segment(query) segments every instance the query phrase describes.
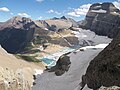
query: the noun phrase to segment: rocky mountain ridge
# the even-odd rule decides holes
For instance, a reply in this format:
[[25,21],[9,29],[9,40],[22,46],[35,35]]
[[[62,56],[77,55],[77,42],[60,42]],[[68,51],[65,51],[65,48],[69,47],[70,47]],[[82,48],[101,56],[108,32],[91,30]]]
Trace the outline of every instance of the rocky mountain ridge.
[[30,28],[34,28],[38,26],[34,23],[34,21],[29,18],[17,16],[16,16],[14,17],[13,17],[7,21],[0,24],[0,30],[2,30],[6,28],[13,28],[11,27],[18,29],[24,29],[29,30]]
[[[119,82],[120,84],[120,70],[119,66],[120,62],[119,58],[120,56],[119,51],[120,53],[119,45],[120,47],[120,27],[119,29],[120,23],[120,11],[116,8],[115,7],[112,3],[101,3],[103,4],[96,3],[98,4],[93,4],[90,8],[86,16],[83,27],[84,28],[90,29],[96,33],[100,35],[104,35],[110,37],[110,38],[114,38],[112,42],[102,51],[90,62],[88,67],[86,71],[86,74],[82,76],[82,81],[81,86],[84,87],[87,83],[87,85],[90,89],[97,90],[101,87],[103,86],[106,87],[110,87],[115,86],[120,87]],[[113,90],[120,90],[116,88],[115,88]],[[82,90],[84,88],[80,89]],[[105,89],[107,90],[107,88]],[[113,89],[109,89],[111,90]]]
[[59,18],[55,17],[51,19],[45,20],[41,20],[43,21],[39,20],[35,21],[35,23],[39,26],[43,28],[47,28],[48,30],[57,31],[60,29],[69,29],[71,27],[79,27],[78,23],[74,20],[71,18],[67,18],[64,16],[63,16]]
[[91,29],[90,30],[95,32],[97,34],[107,36],[111,38],[113,38],[117,35],[119,31],[120,21],[120,13],[119,9],[118,9],[111,3],[105,3],[99,4],[101,3],[97,3],[92,5],[91,6],[86,16],[84,21],[82,22],[80,26],[83,28],[87,29]]

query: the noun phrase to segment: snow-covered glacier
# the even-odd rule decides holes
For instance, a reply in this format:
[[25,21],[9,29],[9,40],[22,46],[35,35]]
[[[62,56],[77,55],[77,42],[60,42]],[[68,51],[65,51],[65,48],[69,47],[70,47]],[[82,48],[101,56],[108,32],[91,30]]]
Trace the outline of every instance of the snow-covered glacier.
[[[33,86],[33,90],[80,90],[81,86],[80,88],[80,82],[82,81],[81,79],[82,75],[84,75],[88,66],[90,62],[94,57],[98,55],[98,53],[104,49],[111,41],[112,39],[109,38],[105,36],[99,36],[97,35],[93,32],[89,30],[78,29],[80,30],[78,31],[73,31],[73,32],[78,39],[79,39],[80,43],[80,44],[84,46],[72,52],[68,55],[70,57],[71,65],[67,73],[66,71],[63,75],[59,76],[56,76],[53,72],[49,72],[45,71],[40,75],[37,75],[37,79],[35,81],[36,84]],[[82,90],[90,90],[87,86]],[[79,50],[81,49],[85,49],[83,51]],[[85,43],[84,42],[87,44],[83,45],[83,44]]]

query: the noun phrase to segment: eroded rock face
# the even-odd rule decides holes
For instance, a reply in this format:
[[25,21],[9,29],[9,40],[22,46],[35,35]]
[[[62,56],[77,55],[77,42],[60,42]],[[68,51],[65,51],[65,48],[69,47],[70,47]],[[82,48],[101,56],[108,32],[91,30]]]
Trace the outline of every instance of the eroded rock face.
[[3,23],[0,23],[0,43],[1,45],[7,52],[12,53],[17,53],[21,51],[28,43],[29,42],[33,39],[33,37],[35,30],[39,28],[34,22],[34,21],[30,19],[25,17],[16,16]]
[[44,20],[37,20],[35,21],[34,21],[36,25],[44,29],[48,29],[49,31],[50,27],[49,24]]
[[70,61],[70,57],[66,55],[62,55],[58,60],[55,66],[51,68],[49,68],[51,69],[47,71],[52,72],[56,72],[54,73],[58,76],[61,76],[63,74],[67,71],[68,71],[71,63]]
[[0,31],[0,42],[1,46],[5,49],[10,53],[16,53],[23,49],[26,45],[26,44],[32,40],[34,33],[34,29],[28,30],[22,29],[10,28],[6,28]]
[[84,86],[86,83],[88,86],[88,87],[94,90],[96,90],[102,86],[108,87],[112,86],[116,86],[120,87],[120,32],[119,34],[109,45],[92,60],[89,65],[87,69],[86,73],[82,78],[82,85]]
[[15,72],[14,72],[11,70],[7,68],[5,69],[1,67],[0,68],[0,90],[32,90],[31,86],[28,81],[25,80],[24,75],[21,69],[19,69]]
[[52,19],[45,20],[46,24],[47,22],[50,27],[49,30],[56,31],[58,31],[60,29],[68,29],[72,27],[79,27],[77,22],[74,20],[70,18],[66,18],[65,16],[60,17],[62,18],[57,18],[55,17]]
[[6,28],[13,28],[11,27],[18,29],[22,29],[29,30],[29,29],[38,27],[34,22],[34,21],[29,18],[17,16],[14,17],[5,22],[0,24],[0,30],[2,30]]
[[97,3],[92,5],[91,6],[88,12],[84,21],[83,20],[80,26],[81,27],[87,29],[89,29],[93,31],[97,34],[99,35],[103,35],[107,36],[111,38],[113,38],[118,34],[119,30],[118,27],[119,29],[120,23],[120,13],[119,9],[118,9],[111,3],[105,3],[99,4],[101,3]]

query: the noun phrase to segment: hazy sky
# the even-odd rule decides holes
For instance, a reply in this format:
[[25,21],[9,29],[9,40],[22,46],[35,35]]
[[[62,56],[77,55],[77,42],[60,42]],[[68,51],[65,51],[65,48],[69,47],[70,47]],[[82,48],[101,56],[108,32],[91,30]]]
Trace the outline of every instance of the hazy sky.
[[101,3],[102,2],[111,2],[115,4],[119,9],[120,5],[120,0],[0,0],[0,22],[5,21],[14,16],[20,15],[19,16],[29,17],[33,19],[46,19],[56,17],[60,17],[64,15],[68,17],[71,17],[75,19],[75,20],[79,20],[83,19],[89,8],[91,4],[99,2]]

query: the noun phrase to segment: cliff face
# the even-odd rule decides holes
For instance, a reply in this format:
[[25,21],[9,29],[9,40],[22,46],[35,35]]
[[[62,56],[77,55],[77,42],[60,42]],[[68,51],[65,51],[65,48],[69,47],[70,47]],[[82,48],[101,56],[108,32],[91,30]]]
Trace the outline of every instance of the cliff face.
[[89,86],[87,87],[94,89],[92,90],[96,90],[102,86],[108,87],[113,86],[119,86],[120,88],[120,32],[119,34],[109,45],[92,60],[89,65],[87,69],[86,73],[82,78],[83,81],[82,82],[83,87],[86,83]]
[[31,19],[23,17],[15,16],[17,17],[14,17],[5,22],[0,24],[0,42],[1,46],[5,49],[10,53],[16,53],[21,51],[19,50],[22,50],[33,38],[34,33],[35,31],[38,27]]
[[25,47],[28,42],[30,42],[33,37],[34,33],[34,29],[28,30],[22,29],[10,28],[6,28],[0,31],[0,42],[1,46],[5,49],[10,53],[17,53],[18,52]]
[[103,35],[107,36],[111,38],[113,38],[118,34],[119,30],[118,27],[119,29],[120,23],[120,13],[119,9],[118,9],[111,3],[101,3],[103,4],[95,3],[97,4],[93,4],[90,8],[87,14],[85,19],[81,24],[80,26],[83,28],[87,29],[91,29],[90,30],[95,32],[95,33],[99,35]]

